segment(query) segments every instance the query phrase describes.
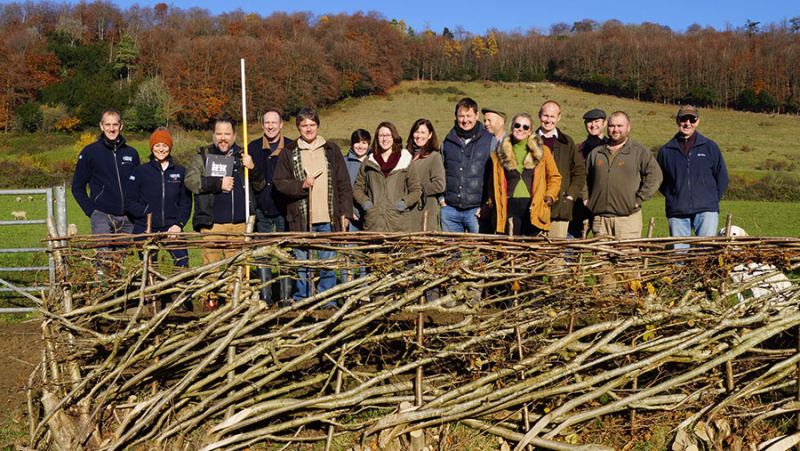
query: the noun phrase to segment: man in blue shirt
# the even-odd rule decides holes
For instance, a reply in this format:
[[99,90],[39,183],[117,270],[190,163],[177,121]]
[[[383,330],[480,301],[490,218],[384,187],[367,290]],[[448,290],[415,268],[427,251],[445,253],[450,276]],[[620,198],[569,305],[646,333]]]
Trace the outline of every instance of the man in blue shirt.
[[696,131],[700,121],[697,108],[691,105],[685,105],[680,107],[676,116],[678,131],[675,136],[660,149],[657,159],[663,173],[663,180],[660,189],[666,200],[666,212],[671,236],[691,236],[693,230],[697,236],[716,236],[719,218],[719,203],[728,185],[728,176],[724,159],[717,144]]

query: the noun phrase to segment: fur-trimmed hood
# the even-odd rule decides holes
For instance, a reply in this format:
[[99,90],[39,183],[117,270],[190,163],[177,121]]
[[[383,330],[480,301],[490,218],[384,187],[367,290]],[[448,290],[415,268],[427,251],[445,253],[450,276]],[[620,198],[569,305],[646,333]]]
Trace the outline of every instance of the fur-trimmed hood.
[[[523,169],[533,169],[542,160],[544,152],[543,149],[544,144],[538,135],[530,135],[527,140],[527,144],[528,152],[523,162]],[[510,135],[503,140],[502,145],[498,148],[497,153],[499,161],[506,170],[517,170],[517,162]]]

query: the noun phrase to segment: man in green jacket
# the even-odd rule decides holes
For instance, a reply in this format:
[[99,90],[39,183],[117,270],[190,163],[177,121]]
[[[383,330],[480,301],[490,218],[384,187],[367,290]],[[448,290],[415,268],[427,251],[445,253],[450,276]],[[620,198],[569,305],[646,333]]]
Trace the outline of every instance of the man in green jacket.
[[593,215],[592,231],[595,236],[611,236],[618,239],[641,238],[642,222],[641,206],[643,202],[651,198],[659,187],[662,180],[662,172],[656,160],[648,149],[629,138],[631,127],[629,115],[622,111],[618,111],[611,114],[608,121],[608,144],[593,149],[586,160],[587,180],[589,199],[584,201]]

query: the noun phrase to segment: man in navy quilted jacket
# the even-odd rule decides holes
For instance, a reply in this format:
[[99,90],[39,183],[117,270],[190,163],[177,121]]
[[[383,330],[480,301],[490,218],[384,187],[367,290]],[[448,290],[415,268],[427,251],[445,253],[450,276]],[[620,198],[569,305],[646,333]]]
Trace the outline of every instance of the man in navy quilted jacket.
[[[701,134],[695,129],[701,124],[697,108],[691,105],[685,105],[680,107],[676,116],[678,131],[673,138],[660,149],[657,159],[663,173],[663,181],[659,189],[665,197],[666,211],[671,236],[691,236],[692,232],[697,236],[715,236],[718,228],[720,201],[728,185],[728,175],[724,159],[717,144]],[[676,245],[676,247],[686,247],[686,245]]]

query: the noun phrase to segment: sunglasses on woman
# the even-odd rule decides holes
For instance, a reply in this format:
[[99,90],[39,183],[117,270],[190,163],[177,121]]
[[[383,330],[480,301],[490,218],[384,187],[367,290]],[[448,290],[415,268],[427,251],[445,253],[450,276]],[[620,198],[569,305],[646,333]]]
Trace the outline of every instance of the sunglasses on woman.
[[693,124],[697,122],[697,118],[693,116],[689,115],[685,115],[687,116],[683,116],[679,117],[679,122],[684,122],[688,121]]
[[513,127],[514,129],[518,129],[521,128],[526,131],[530,130],[531,126],[527,124],[515,123],[514,122]]

